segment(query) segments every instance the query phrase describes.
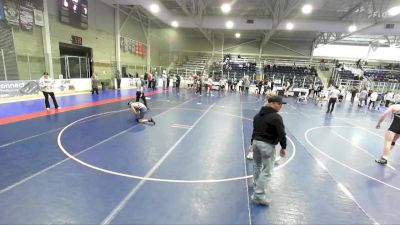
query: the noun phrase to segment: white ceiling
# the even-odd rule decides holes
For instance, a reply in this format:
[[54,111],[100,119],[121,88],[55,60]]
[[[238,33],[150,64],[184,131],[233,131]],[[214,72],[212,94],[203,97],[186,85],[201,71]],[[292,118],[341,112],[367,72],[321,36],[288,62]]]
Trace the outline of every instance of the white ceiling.
[[[243,37],[263,39],[267,41],[271,39],[278,40],[302,40],[315,41],[319,43],[328,43],[335,42],[364,44],[381,39],[388,40],[388,43],[399,41],[400,31],[400,16],[392,17],[385,16],[387,10],[396,5],[400,5],[400,0],[102,0],[109,4],[121,4],[127,12],[133,7],[139,8],[141,12],[161,27],[167,27],[172,20],[177,20],[182,28],[201,31],[195,33],[205,36],[210,39],[223,33],[227,36],[239,31]],[[220,5],[224,2],[230,2],[232,6],[231,12],[225,16],[220,9]],[[304,15],[301,11],[301,7],[306,3],[312,4],[314,9],[310,15]],[[160,12],[156,14],[149,13],[149,7],[153,2],[160,5]],[[224,23],[229,19],[235,23],[233,30],[227,30]],[[347,30],[350,24],[356,24],[359,29],[355,32],[349,34]],[[287,22],[291,22],[295,25],[293,31],[287,31],[285,27]],[[385,29],[385,24],[394,23],[394,29]],[[254,24],[247,24],[248,19],[254,20]]]

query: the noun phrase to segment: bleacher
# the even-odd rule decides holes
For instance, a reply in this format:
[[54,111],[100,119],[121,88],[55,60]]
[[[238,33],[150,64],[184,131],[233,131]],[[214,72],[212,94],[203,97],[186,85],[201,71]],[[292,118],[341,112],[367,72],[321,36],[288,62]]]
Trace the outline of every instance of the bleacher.
[[373,81],[378,82],[388,82],[392,83],[396,82],[400,82],[400,71],[382,70],[365,70],[364,72],[364,76],[369,78]]
[[350,70],[339,70],[339,77],[340,79],[353,80],[358,80],[359,78],[354,76],[354,73]]
[[215,61],[211,66],[209,70],[210,75],[216,77],[214,78],[218,80],[222,76],[222,71],[224,75],[226,77],[232,78],[233,76],[237,79],[241,79],[245,75],[252,77],[258,73],[257,68],[257,64],[255,58],[250,56],[231,56],[230,54],[226,54],[223,59]]
[[175,64],[175,66],[170,69],[170,73],[173,74],[179,74],[185,76],[188,74],[188,76],[195,74],[195,73],[200,74],[204,71],[207,64],[211,57],[211,54],[202,53],[198,53],[192,54],[188,53],[190,54],[186,54],[180,62]]
[[264,80],[274,80],[275,83],[284,85],[288,81],[293,84],[293,88],[309,88],[314,85],[322,85],[322,82],[317,75],[317,70],[313,67],[308,68],[304,66],[299,67],[295,66],[281,65],[271,65],[267,64],[264,68]]
[[254,58],[249,56],[240,56],[234,57],[229,54],[224,56],[223,62],[223,67],[224,73],[230,72],[231,73],[235,73],[240,75],[245,74],[253,74],[257,72],[256,63]]

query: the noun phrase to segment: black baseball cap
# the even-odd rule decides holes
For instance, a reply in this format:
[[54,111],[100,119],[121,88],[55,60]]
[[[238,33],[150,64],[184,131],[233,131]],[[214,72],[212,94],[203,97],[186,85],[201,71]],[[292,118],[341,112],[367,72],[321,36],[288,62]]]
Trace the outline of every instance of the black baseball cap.
[[276,103],[281,104],[285,104],[287,103],[283,101],[282,97],[278,96],[270,96],[268,99],[268,103]]

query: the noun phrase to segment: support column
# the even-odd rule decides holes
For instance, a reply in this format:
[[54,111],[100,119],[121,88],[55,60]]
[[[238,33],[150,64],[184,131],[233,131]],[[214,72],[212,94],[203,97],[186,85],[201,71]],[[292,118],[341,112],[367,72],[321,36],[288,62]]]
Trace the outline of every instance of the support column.
[[366,62],[367,60],[368,62],[369,58],[371,51],[372,47],[370,42],[368,52],[365,58]]
[[148,21],[146,41],[147,47],[147,71],[150,71],[151,69],[151,26],[150,21]]
[[115,58],[116,70],[119,70],[121,73],[121,67],[120,48],[120,15],[119,4],[117,4],[115,10],[115,18],[114,16],[115,24],[115,45]]
[[49,26],[48,7],[47,0],[43,0],[43,4],[44,10],[43,14],[44,16],[44,28],[42,29],[43,43],[44,48],[45,64],[46,70],[53,79],[54,77],[54,73],[52,57],[52,50],[51,45],[50,30]]
[[222,61],[221,76],[222,78],[224,74],[224,34],[222,34],[222,42],[221,47]]

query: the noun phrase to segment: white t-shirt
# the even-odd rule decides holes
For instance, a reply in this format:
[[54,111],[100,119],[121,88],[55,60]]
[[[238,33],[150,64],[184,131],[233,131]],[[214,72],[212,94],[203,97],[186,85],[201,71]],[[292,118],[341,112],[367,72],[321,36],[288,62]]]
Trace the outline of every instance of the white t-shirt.
[[143,89],[142,80],[138,79],[136,82],[136,85],[137,91],[143,92]]
[[54,91],[54,87],[55,81],[50,77],[48,75],[46,79],[45,76],[42,76],[39,81],[39,85],[42,91],[47,92],[52,92]]
[[211,78],[208,78],[208,85],[211,86],[212,86],[212,82],[213,82]]
[[372,94],[371,92],[370,101],[376,101],[378,97],[378,93],[377,92],[373,92]]
[[329,98],[336,98],[337,99],[340,94],[340,91],[338,89],[334,89],[330,91],[329,94]]

